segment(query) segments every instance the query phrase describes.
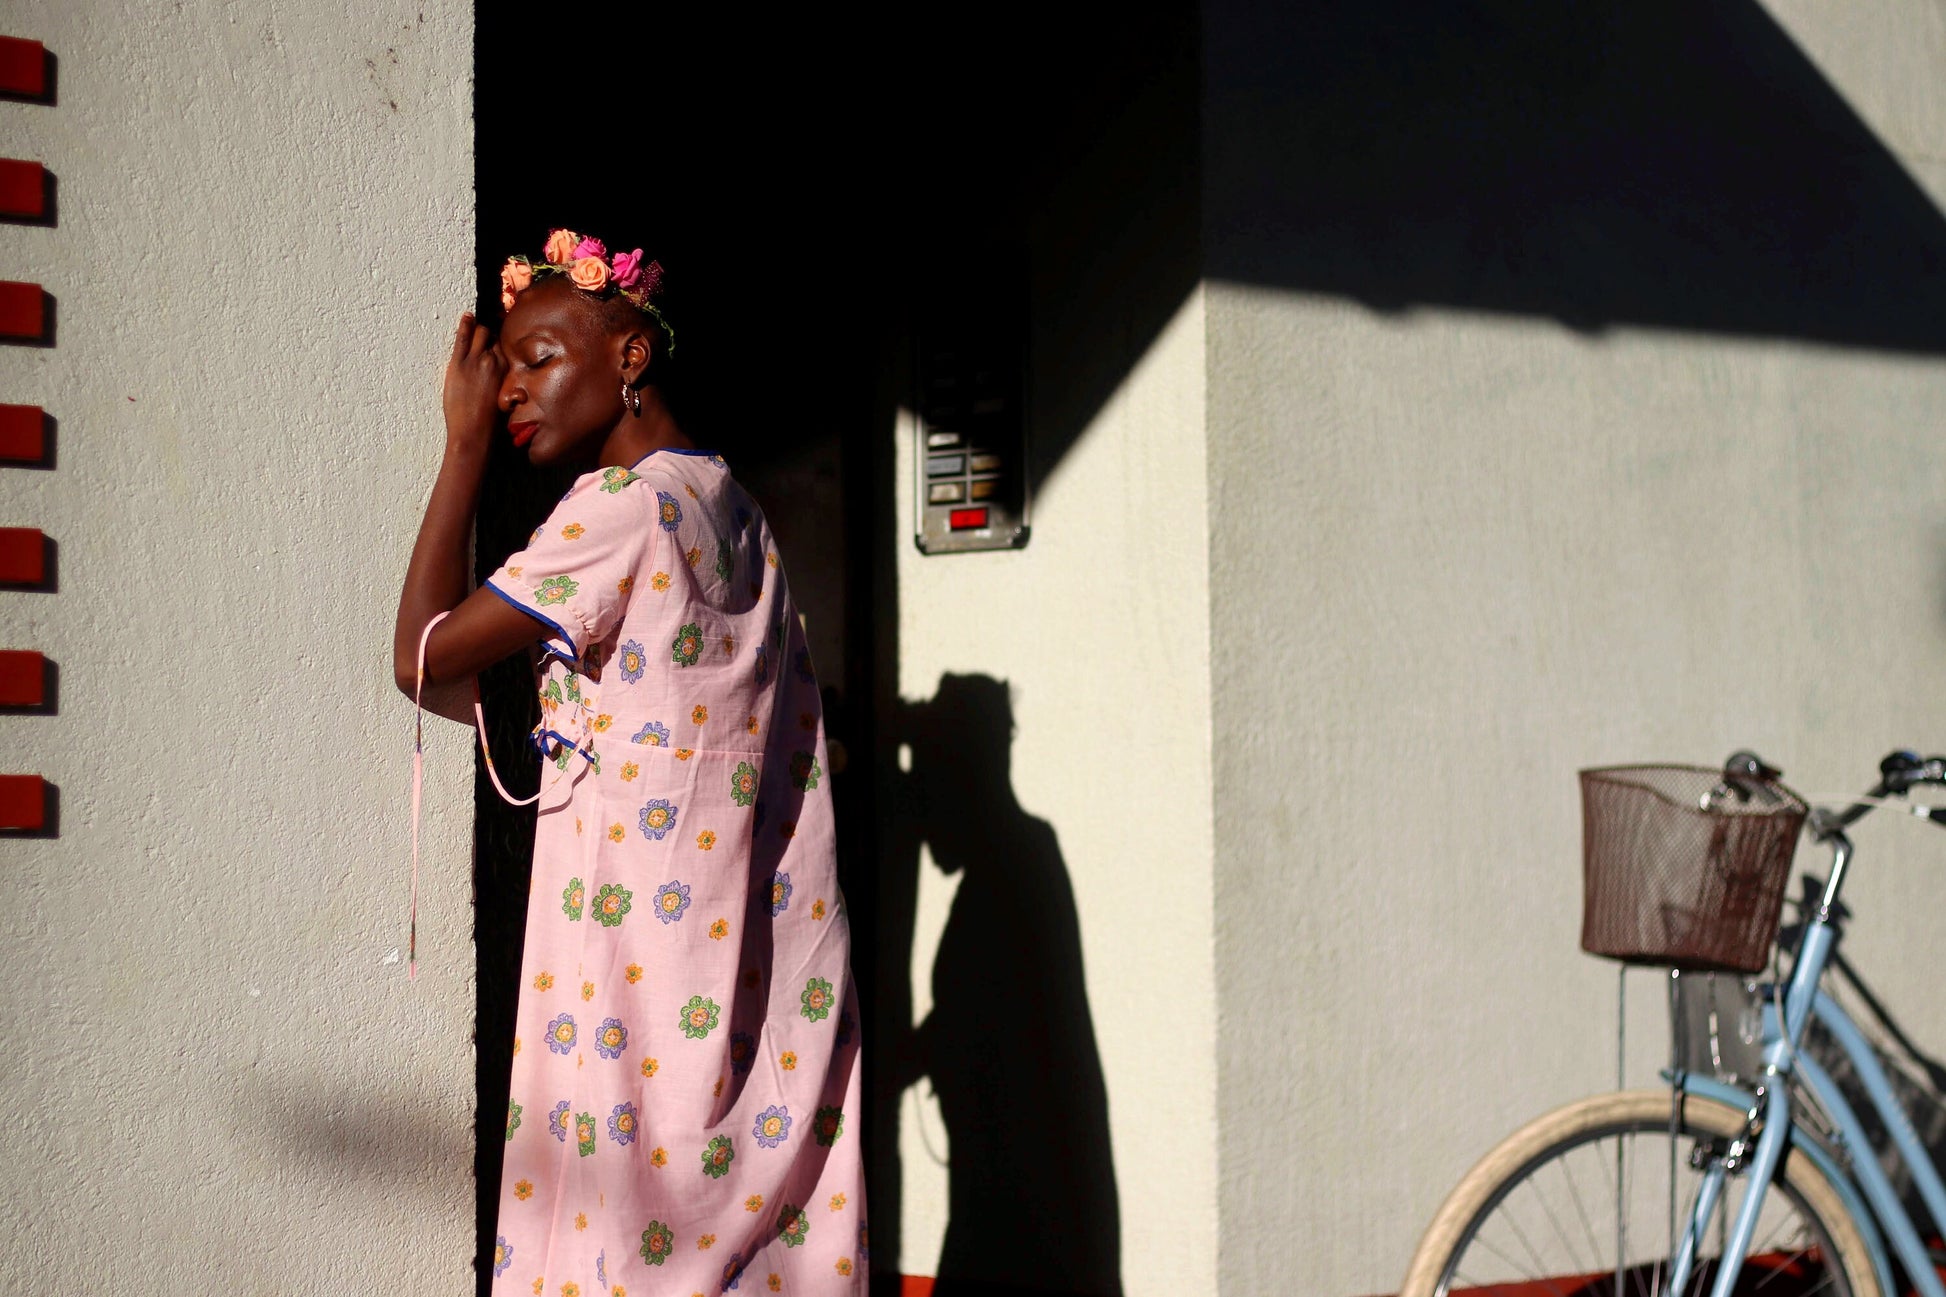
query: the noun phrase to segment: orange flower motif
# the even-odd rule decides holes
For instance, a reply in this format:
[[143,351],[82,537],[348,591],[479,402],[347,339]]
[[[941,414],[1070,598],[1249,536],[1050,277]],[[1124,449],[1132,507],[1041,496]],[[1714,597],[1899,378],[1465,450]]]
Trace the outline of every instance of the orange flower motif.
[[835,1263],[836,1272],[842,1276],[850,1276],[853,1271],[853,1263],[849,1257],[841,1257]]
[[538,1297],[542,1294],[544,1285],[544,1277],[537,1276],[534,1281],[532,1291]]
[[683,748],[677,748],[674,753],[675,759],[686,761],[690,759],[694,754],[693,749]]
[[548,263],[556,265],[567,265],[582,237],[576,232],[564,228],[552,230],[544,246],[543,256]]
[[560,1291],[561,1297],[581,1297],[581,1292],[577,1283],[571,1281],[563,1284]]
[[706,1234],[699,1237],[697,1244],[699,1250],[707,1250],[711,1248],[717,1240],[715,1234]]
[[577,1213],[575,1220],[575,1228],[579,1231],[584,1231],[588,1224],[586,1213]]
[[722,637],[722,645],[726,656],[734,655],[734,636],[726,635]]
[[575,817],[575,831],[578,836],[583,832],[583,820],[579,817]]
[[521,1052],[522,1044],[521,1038],[516,1037],[513,1047],[513,1054],[516,1056]]
[[781,1291],[781,1277],[775,1273],[770,1273],[767,1278],[767,1285],[770,1291],[775,1292]]
[[699,849],[705,851],[712,850],[717,841],[716,836],[712,831],[704,830],[697,837],[696,844]]
[[659,1069],[658,1061],[651,1057],[645,1057],[642,1062],[640,1070],[643,1078],[653,1078]]
[[625,970],[625,980],[632,985],[637,984],[642,976],[642,970],[639,964],[631,963]]
[[561,532],[563,539],[571,541],[581,538],[585,533],[585,529],[580,523],[570,523]]
[[533,984],[535,990],[544,992],[550,989],[554,983],[554,979],[550,972],[542,971],[535,978]]
[[709,926],[708,933],[711,939],[720,940],[727,936],[729,928],[726,919],[718,918]]
[[693,723],[699,726],[705,724],[708,719],[708,711],[706,707],[702,705],[697,705],[692,711],[691,719]]
[[665,1167],[667,1163],[667,1153],[665,1148],[657,1147],[651,1152],[650,1159],[652,1166],[659,1168]]
[[584,1001],[588,1001],[592,1000],[595,990],[595,984],[591,981],[587,981],[582,984],[581,994]]
[[667,572],[658,571],[653,576],[650,583],[652,588],[659,593],[669,590],[671,583],[671,578]]
[[607,836],[611,841],[619,843],[625,840],[625,831],[623,825],[618,822],[610,826],[607,832]]
[[569,267],[568,276],[575,286],[586,291],[597,291],[605,287],[610,277],[609,267],[600,257],[584,256],[574,261]]
[[700,499],[693,486],[686,484],[684,488],[687,494],[693,499]]
[[831,1211],[842,1211],[847,1204],[848,1200],[845,1194],[841,1192],[831,1196],[829,1206]]
[[824,899],[820,898],[814,901],[811,912],[811,916],[814,921],[822,920],[825,916],[826,910]]
[[767,565],[774,569],[778,566],[778,560],[775,552],[767,552],[766,557]]
[[685,558],[688,564],[693,567],[698,564],[702,555],[699,548],[692,547],[686,551]]
[[620,771],[620,777],[624,782],[633,781],[639,774],[639,764],[632,762],[624,762]]
[[713,1097],[720,1097],[721,1095],[724,1083],[724,1078],[720,1075],[716,1081],[713,1090]]
[[753,1194],[745,1200],[744,1205],[746,1211],[753,1213],[761,1211],[764,1201],[763,1196],[759,1194]]
[[522,1179],[515,1184],[515,1194],[518,1199],[524,1201],[532,1197],[534,1190],[532,1183],[528,1180]]
[[605,732],[613,726],[613,717],[609,714],[599,714],[594,721],[593,728],[598,732]]
[[523,571],[523,567],[519,566],[511,566],[507,568],[508,574],[513,577],[519,577]]
[[786,1050],[782,1053],[779,1060],[781,1069],[786,1071],[795,1070],[798,1061],[795,1052]]
[[747,718],[745,727],[748,733],[755,736],[759,730],[759,722],[757,717],[753,715]]
[[632,590],[633,584],[633,576],[625,576],[618,581],[617,585],[618,593],[625,595],[629,594]]

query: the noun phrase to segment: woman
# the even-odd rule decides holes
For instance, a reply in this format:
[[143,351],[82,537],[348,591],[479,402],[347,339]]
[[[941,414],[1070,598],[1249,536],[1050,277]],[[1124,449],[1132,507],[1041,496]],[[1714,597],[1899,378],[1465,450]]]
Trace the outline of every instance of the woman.
[[[656,388],[670,338],[659,309],[660,266],[556,229],[541,260],[511,259],[502,271],[505,318],[498,343],[470,316],[462,316],[445,379],[446,450],[404,582],[395,630],[395,674],[401,690],[432,689],[441,713],[466,719],[449,690],[511,652],[538,646],[543,767],[493,1271],[496,1291],[583,1297],[756,1290],[819,1294],[862,1292],[867,1240],[858,1140],[859,1046],[847,923],[839,893],[818,690],[778,554],[762,513],[718,458],[690,443]],[[491,440],[502,426],[533,465],[589,465],[533,537],[478,589],[467,593],[469,539]]]

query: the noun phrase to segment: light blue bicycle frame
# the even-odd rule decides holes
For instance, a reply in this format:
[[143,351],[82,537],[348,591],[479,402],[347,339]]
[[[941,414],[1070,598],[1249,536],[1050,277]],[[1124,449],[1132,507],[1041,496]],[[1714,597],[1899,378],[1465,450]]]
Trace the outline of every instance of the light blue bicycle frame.
[[[1909,1215],[1869,1143],[1859,1119],[1824,1069],[1797,1049],[1807,1022],[1814,1015],[1849,1060],[1942,1236],[1946,1236],[1946,1188],[1864,1036],[1839,1005],[1818,989],[1837,934],[1830,920],[1852,849],[1842,832],[1824,838],[1834,851],[1832,868],[1816,912],[1807,924],[1783,999],[1782,1023],[1772,1002],[1764,1007],[1764,1076],[1755,1094],[1692,1073],[1667,1073],[1676,1089],[1742,1108],[1759,1124],[1754,1150],[1734,1173],[1719,1156],[1708,1165],[1670,1267],[1670,1292],[1683,1292],[1721,1197],[1726,1174],[1743,1174],[1750,1187],[1732,1222],[1710,1297],[1730,1297],[1754,1233],[1764,1198],[1787,1144],[1813,1161],[1838,1190],[1863,1235],[1884,1297],[1893,1297],[1886,1243],[1890,1244],[1920,1297],[1946,1297],[1946,1290]],[[1836,1127],[1835,1154],[1793,1120],[1790,1083],[1794,1080],[1807,1088]]]

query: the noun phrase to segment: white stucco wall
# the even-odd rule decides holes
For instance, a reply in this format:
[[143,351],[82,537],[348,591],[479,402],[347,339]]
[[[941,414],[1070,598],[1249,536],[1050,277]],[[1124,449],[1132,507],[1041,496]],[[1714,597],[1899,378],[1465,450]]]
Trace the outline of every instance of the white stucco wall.
[[[1212,1291],[1215,1277],[1215,1042],[1210,914],[1210,774],[1202,295],[1189,298],[1053,474],[1035,501],[1031,542],[1023,551],[928,558],[902,543],[898,563],[901,696],[928,699],[945,672],[978,673],[1009,682],[1015,718],[1012,784],[1026,812],[1052,823],[1070,876],[1079,916],[1089,1003],[1106,1083],[1122,1233],[1123,1283],[1131,1297]],[[946,1223],[948,1174],[924,1153],[942,1142],[938,1113],[909,1094],[902,1104],[903,1227],[901,1272],[933,1275]],[[922,864],[912,977],[917,1017],[930,1002],[931,958],[953,894],[953,883]],[[898,431],[898,518],[912,518],[912,432]]]
[[[1632,760],[1718,761],[1737,746],[1755,746],[1811,795],[1862,789],[1890,747],[1946,748],[1946,459],[1938,454],[1946,362],[1794,343],[1626,329],[1582,337],[1546,322],[1424,310],[1386,318],[1353,304],[1227,283],[1208,288],[1211,563],[1218,994],[1221,1006],[1222,1292],[1337,1296],[1394,1291],[1421,1227],[1466,1167],[1511,1128],[1548,1107],[1615,1084],[1614,966],[1579,955],[1578,767]],[[1778,11],[1797,39],[1922,183],[1942,194],[1936,142],[1946,135],[1946,44],[1933,8],[1802,5]],[[1946,840],[1913,821],[1881,817],[1860,827],[1851,954],[1918,1040],[1946,1040],[1935,969],[1910,954],[1936,946]],[[1667,1048],[1654,979],[1638,974],[1632,989],[1630,1082],[1646,1085]]]
[[419,983],[386,958],[405,941],[410,716],[390,683],[390,629],[398,582],[440,445],[438,381],[453,317],[472,297],[471,7],[451,1],[114,6],[14,0],[6,33],[43,40],[59,57],[59,105],[0,104],[0,152],[44,161],[60,180],[57,228],[0,228],[0,275],[41,282],[58,300],[58,346],[0,349],[0,401],[41,404],[59,418],[58,468],[47,473],[0,467],[0,520],[43,527],[59,544],[59,593],[0,593],[0,642],[43,650],[60,664],[58,715],[0,717],[7,770],[40,771],[62,788],[60,836],[0,843],[0,967],[10,991],[0,1012],[0,1142],[10,1226],[0,1238],[0,1290],[132,1293],[467,1292],[472,1236],[470,765],[464,732],[441,723],[431,736]]

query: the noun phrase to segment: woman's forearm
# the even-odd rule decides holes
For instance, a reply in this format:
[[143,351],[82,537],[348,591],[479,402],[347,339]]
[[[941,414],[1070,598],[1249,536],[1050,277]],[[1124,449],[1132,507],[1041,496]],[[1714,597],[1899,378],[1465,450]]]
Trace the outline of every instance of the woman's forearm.
[[418,643],[424,627],[432,617],[455,608],[470,592],[470,541],[487,459],[485,447],[449,445],[434,483],[406,573],[397,611],[394,640],[395,679],[402,692],[412,694],[416,681]]

